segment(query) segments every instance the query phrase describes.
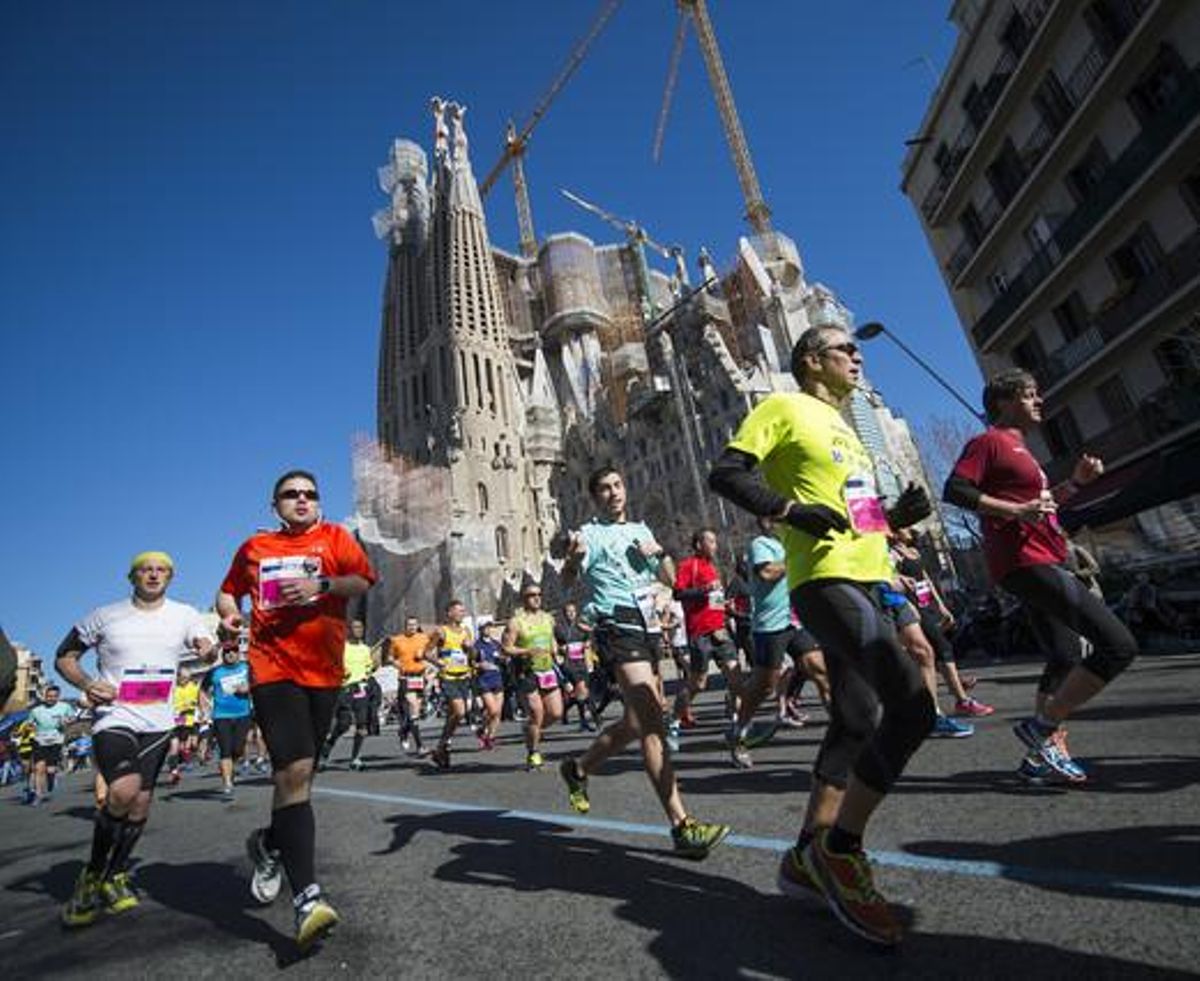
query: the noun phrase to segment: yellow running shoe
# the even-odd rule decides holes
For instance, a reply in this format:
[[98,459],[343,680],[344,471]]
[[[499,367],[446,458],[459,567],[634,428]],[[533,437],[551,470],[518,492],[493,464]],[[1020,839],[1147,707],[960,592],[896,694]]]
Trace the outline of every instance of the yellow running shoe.
[[100,890],[107,912],[111,914],[118,914],[133,909],[139,905],[139,901],[130,884],[128,872],[120,872],[115,874],[100,884]]
[[301,952],[306,952],[330,934],[340,921],[339,913],[324,899],[318,898],[301,905],[295,912],[296,928],[296,942]]
[[588,796],[586,776],[579,777],[575,757],[568,757],[561,762],[559,772],[567,787],[569,805],[578,813],[587,813],[590,809],[590,802]]
[[100,877],[85,866],[77,879],[72,895],[61,911],[61,918],[64,925],[74,928],[90,925],[95,921],[101,910]]

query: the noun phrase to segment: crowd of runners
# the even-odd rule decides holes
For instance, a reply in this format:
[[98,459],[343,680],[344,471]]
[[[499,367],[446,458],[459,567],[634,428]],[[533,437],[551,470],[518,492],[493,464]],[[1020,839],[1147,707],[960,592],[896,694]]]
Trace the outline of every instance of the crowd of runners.
[[[839,410],[860,380],[862,358],[856,343],[840,328],[813,328],[800,337],[790,361],[800,392],[768,395],[745,419],[709,474],[712,490],[757,517],[759,534],[739,546],[738,576],[721,577],[717,557],[731,545],[710,528],[697,528],[688,556],[668,556],[647,524],[634,519],[622,474],[602,465],[589,477],[595,517],[558,535],[551,549],[571,601],[555,612],[544,609],[541,584],[524,582],[518,609],[503,622],[481,623],[454,599],[436,624],[409,617],[399,632],[370,645],[349,607],[377,578],[361,547],[345,529],[322,519],[317,480],[305,470],[288,471],[272,487],[278,529],[253,535],[237,550],[216,595],[217,631],[196,610],[166,597],[175,567],[167,552],[141,552],[129,565],[132,595],[87,614],[72,627],[57,652],[57,670],[91,705],[97,804],[90,853],[61,919],[74,928],[138,904],[128,869],[164,765],[172,782],[217,751],[221,795],[232,797],[238,772],[256,763],[273,781],[270,811],[248,836],[249,890],[263,905],[276,901],[287,878],[298,946],[309,950],[339,922],[339,915],[318,882],[311,784],[349,735],[348,767],[365,768],[364,748],[394,716],[397,735],[374,744],[370,757],[401,755],[429,773],[453,772],[462,746],[486,753],[502,738],[521,739],[527,769],[544,769],[546,729],[567,723],[595,736],[584,751],[555,759],[567,807],[588,813],[607,760],[635,742],[679,855],[703,860],[731,831],[692,812],[680,794],[672,762],[703,698],[723,708],[728,765],[752,768],[752,751],[780,727],[804,724],[797,697],[805,684],[828,718],[803,819],[776,881],[789,896],[824,901],[843,924],[869,942],[894,946],[903,929],[876,887],[862,844],[872,816],[927,736],[965,737],[993,709],[972,696],[946,635],[955,619],[921,557],[912,529],[933,511],[927,492],[913,484],[890,503],[876,493],[871,459]],[[1017,724],[1020,775],[1031,781],[1085,782],[1087,775],[1066,747],[1065,721],[1126,668],[1137,652],[1131,633],[1070,569],[1067,541],[1054,515],[1059,504],[1104,470],[1101,461],[1084,455],[1067,482],[1052,488],[1023,438],[1040,420],[1040,396],[1030,375],[1012,370],[990,380],[983,395],[991,426],[967,444],[943,492],[946,500],[980,514],[990,574],[1029,609],[1049,656],[1027,719]],[[50,693],[34,716],[34,797],[46,796],[71,712]],[[395,695],[386,698],[377,678],[385,667],[395,676]],[[723,692],[704,694],[717,677]]]

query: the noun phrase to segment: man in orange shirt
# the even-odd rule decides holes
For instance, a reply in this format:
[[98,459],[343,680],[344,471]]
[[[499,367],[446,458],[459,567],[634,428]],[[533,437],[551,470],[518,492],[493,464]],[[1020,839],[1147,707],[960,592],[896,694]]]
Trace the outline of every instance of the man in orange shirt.
[[322,521],[316,479],[308,471],[290,470],[276,481],[272,505],[281,522],[280,530],[255,534],[238,549],[216,599],[223,629],[234,634],[242,628],[241,600],[248,595],[251,601],[249,660],[254,710],[274,766],[274,792],[270,827],[253,831],[246,845],[255,868],[250,891],[264,905],[275,900],[281,888],[281,863],[292,886],[298,947],[306,951],[338,923],[338,914],[322,896],[314,871],[315,821],[310,801],[315,759],[329,728],[343,674],[342,656],[347,634],[346,611],[348,598],[364,594],[376,578],[361,547],[343,527]]
[[427,665],[424,654],[429,644],[429,636],[422,631],[418,617],[410,616],[405,619],[404,632],[390,638],[390,657],[399,674],[401,720],[399,736],[405,750],[415,749],[418,755],[425,756],[419,725],[425,688],[425,676]]

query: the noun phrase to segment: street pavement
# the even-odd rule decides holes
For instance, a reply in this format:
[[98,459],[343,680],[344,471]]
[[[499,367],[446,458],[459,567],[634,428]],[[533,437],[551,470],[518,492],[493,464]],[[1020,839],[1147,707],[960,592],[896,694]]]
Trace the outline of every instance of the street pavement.
[[877,883],[912,925],[902,949],[880,953],[846,932],[821,905],[780,897],[774,885],[779,856],[796,834],[823,725],[820,711],[805,729],[785,731],[756,753],[753,771],[732,770],[721,737],[720,692],[701,696],[699,729],[687,733],[676,761],[687,806],[699,818],[734,824],[735,836],[702,864],[676,858],[638,756],[628,752],[591,780],[592,813],[583,818],[570,813],[553,763],[587,743],[571,726],[551,733],[546,771],[525,773],[518,732],[511,722],[497,751],[480,753],[460,734],[452,772],[438,773],[399,753],[393,731],[367,742],[368,772],[345,771],[346,738],[317,784],[318,875],[345,921],[319,952],[301,961],[295,956],[288,903],[262,910],[248,895],[244,837],[268,815],[269,787],[262,777],[240,786],[233,805],[218,800],[213,770],[189,773],[177,789],[161,789],[138,852],[135,881],[143,900],[139,909],[73,933],[59,926],[58,912],[87,853],[92,809],[87,775],[67,777],[53,803],[38,810],[20,806],[11,787],[0,801],[0,961],[9,976],[242,978],[286,971],[288,977],[539,978],[1154,978],[1193,976],[1200,963],[1200,654],[1143,659],[1071,723],[1071,747],[1093,776],[1084,789],[1028,788],[1013,776],[1021,751],[1009,727],[1031,701],[1038,664],[982,666],[977,696],[999,706],[972,739],[927,741],[870,827],[867,844],[877,862]]

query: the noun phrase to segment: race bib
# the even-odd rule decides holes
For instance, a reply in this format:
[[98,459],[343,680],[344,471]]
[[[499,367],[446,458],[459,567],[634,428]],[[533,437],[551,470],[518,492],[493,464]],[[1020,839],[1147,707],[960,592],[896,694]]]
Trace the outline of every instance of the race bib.
[[708,594],[708,609],[724,609],[726,600],[725,594],[723,589],[719,587],[714,587]]
[[231,696],[237,694],[237,689],[241,686],[245,684],[245,676],[241,673],[237,674],[227,674],[223,675],[220,681],[221,690],[224,695]]
[[887,532],[889,528],[887,518],[875,487],[874,479],[868,475],[855,475],[848,477],[843,491],[852,529],[858,534]]
[[176,675],[175,669],[170,667],[158,668],[152,667],[124,668],[118,685],[117,702],[124,704],[142,706],[167,703],[170,699]]
[[552,670],[546,671],[535,671],[534,673],[539,689],[552,689],[558,687],[558,681],[556,673]]
[[585,653],[585,646],[584,642],[573,642],[567,644],[567,657],[572,660],[580,660],[584,659]]
[[[316,579],[321,575],[321,561],[319,556],[287,556],[275,558],[263,558],[259,565],[259,593],[260,607],[265,610],[291,605],[282,595],[282,587],[289,582]],[[311,603],[316,601],[319,596],[315,595],[305,602]]]
[[357,684],[351,694],[352,699],[361,699],[366,698],[368,694],[367,687],[363,684]]
[[406,690],[420,692],[424,690],[425,684],[423,676],[415,676],[411,677],[407,677],[405,682]]
[[933,601],[933,590],[931,585],[925,580],[921,580],[916,583],[915,592],[918,606],[924,608],[930,605]]
[[469,663],[467,653],[460,649],[448,649],[443,652],[444,662],[447,666],[456,668],[467,667]]
[[646,586],[633,590],[631,596],[641,615],[647,633],[661,633],[662,629],[660,615],[656,603],[656,592],[653,586]]

